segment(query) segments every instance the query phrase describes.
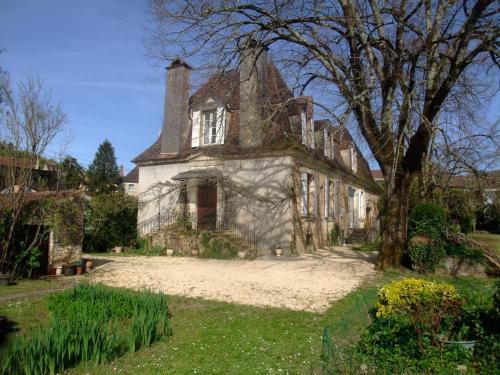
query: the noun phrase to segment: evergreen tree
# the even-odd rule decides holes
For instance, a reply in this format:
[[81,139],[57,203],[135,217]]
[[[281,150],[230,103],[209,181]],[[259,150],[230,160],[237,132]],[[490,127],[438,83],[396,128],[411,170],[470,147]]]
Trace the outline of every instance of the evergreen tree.
[[114,149],[111,143],[106,139],[99,147],[92,162],[87,171],[88,179],[88,188],[90,192],[99,193],[106,193],[116,191],[119,185],[120,180],[119,169],[116,162],[116,158]]
[[76,159],[70,156],[66,156],[60,165],[60,169],[62,170],[61,187],[65,189],[78,189],[84,184],[85,180],[85,173],[84,168],[80,165]]

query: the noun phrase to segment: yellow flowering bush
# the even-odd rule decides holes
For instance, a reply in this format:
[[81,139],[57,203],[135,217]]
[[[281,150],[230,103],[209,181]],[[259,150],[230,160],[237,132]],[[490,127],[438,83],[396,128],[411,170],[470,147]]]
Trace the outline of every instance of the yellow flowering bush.
[[386,318],[397,315],[413,315],[416,311],[426,306],[433,311],[450,308],[459,304],[459,296],[454,286],[443,283],[439,283],[413,278],[407,278],[400,281],[395,281],[388,284],[381,288],[378,294],[379,300],[377,306],[377,317],[382,318]]

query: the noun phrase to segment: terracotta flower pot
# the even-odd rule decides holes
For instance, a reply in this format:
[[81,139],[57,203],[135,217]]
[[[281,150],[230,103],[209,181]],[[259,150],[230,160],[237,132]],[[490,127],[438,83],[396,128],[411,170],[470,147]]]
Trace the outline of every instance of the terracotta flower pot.
[[191,253],[193,256],[197,256],[198,254],[198,250],[196,249],[192,249]]
[[76,269],[76,275],[82,275],[83,273],[83,266],[77,266]]

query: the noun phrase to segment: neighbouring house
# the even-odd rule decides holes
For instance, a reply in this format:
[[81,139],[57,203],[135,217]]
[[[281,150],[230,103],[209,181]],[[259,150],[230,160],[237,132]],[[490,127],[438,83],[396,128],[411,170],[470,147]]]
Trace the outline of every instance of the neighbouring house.
[[[28,158],[24,158],[5,156],[0,156],[0,192],[15,191],[20,187],[18,186],[7,186],[12,179],[6,173],[23,170],[31,170],[30,180],[32,181],[31,186],[25,188],[31,191],[40,191],[54,189],[56,188],[59,179],[60,171],[56,163],[49,161],[37,159],[33,160]],[[15,182],[23,177],[13,177]]]
[[179,222],[183,223],[183,230],[224,232],[250,243],[262,253],[270,253],[275,247],[281,247],[285,254],[299,254],[313,251],[328,244],[331,233],[339,234],[337,241],[363,241],[374,234],[377,218],[377,203],[379,188],[373,179],[368,164],[345,127],[314,118],[313,97],[294,97],[274,63],[268,57],[265,49],[255,45],[245,50],[239,69],[214,75],[191,96],[191,66],[178,58],[167,69],[163,128],[159,137],[152,145],[133,160],[137,167],[133,183],[140,181],[138,233],[143,236],[176,229]]
[[139,171],[138,167],[134,167],[128,174],[122,177],[122,186],[126,194],[134,196],[138,196],[140,192],[139,185]]
[[[82,258],[82,247],[84,224],[83,201],[90,198],[81,190],[58,190],[58,182],[61,172],[55,163],[16,157],[1,156],[0,161],[0,207],[6,209],[18,207],[21,199],[24,203],[24,208],[29,214],[26,219],[20,224],[22,228],[20,234],[24,243],[29,244],[35,239],[39,238],[37,246],[42,252],[38,274],[44,274],[58,266],[67,266]],[[24,171],[29,171],[31,184],[25,187],[15,184],[26,180],[28,174]],[[12,179],[15,185],[9,185],[10,178],[5,178],[5,172],[19,177]]]

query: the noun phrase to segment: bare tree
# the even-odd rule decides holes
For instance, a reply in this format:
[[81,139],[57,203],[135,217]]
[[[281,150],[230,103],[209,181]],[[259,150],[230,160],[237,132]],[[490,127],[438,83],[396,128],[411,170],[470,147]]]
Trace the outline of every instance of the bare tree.
[[[50,92],[45,89],[43,83],[38,79],[31,77],[13,87],[7,74],[4,74],[0,82],[0,95],[3,101],[0,113],[0,139],[4,147],[3,154],[6,162],[2,170],[3,184],[6,188],[1,196],[2,205],[8,216],[7,224],[0,243],[0,271],[6,272],[8,267],[13,266],[13,243],[16,226],[20,225],[20,220],[28,202],[28,195],[33,182],[33,169],[37,168],[46,149],[61,131],[66,121],[66,116],[59,105],[53,105]],[[44,220],[43,215],[33,219],[39,224],[37,232],[32,243],[28,244],[25,253],[36,244],[36,240],[39,236],[41,224]]]
[[250,37],[270,47],[277,62],[293,75],[298,90],[323,90],[320,96],[329,99],[319,105],[335,115],[352,111],[353,118],[383,173],[386,187],[382,224],[381,267],[398,266],[401,262],[405,242],[409,192],[412,182],[421,170],[434,134],[440,128],[439,115],[446,111],[450,114],[475,92],[475,85],[480,82],[496,83],[490,76],[499,77],[497,68],[500,4],[492,0],[460,1],[427,0],[417,1],[283,0],[265,1],[218,0],[152,0],[150,8],[153,21],[147,50],[158,57],[172,59],[178,54],[195,62],[209,62],[220,67],[237,66],[241,47]]

